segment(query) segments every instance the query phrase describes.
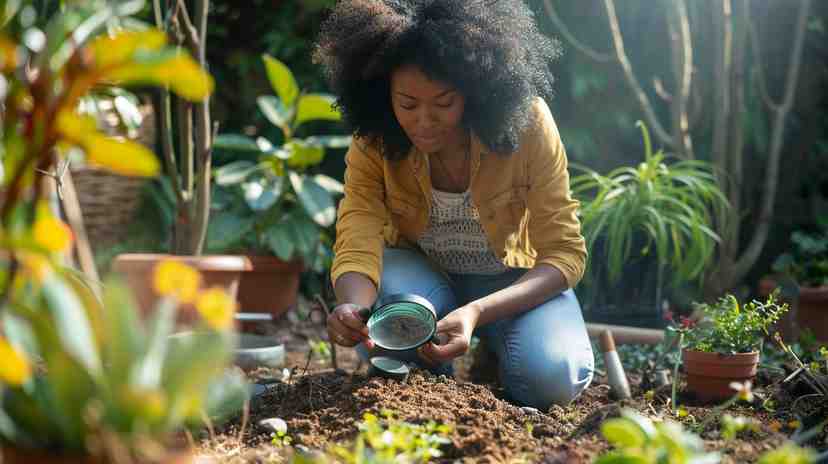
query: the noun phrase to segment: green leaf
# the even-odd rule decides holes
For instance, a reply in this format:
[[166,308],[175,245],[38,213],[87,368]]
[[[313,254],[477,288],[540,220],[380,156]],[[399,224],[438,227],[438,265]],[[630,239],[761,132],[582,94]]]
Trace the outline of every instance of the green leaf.
[[342,118],[341,113],[333,107],[336,100],[333,96],[325,94],[310,94],[300,97],[297,106],[296,126],[308,121],[313,120],[321,120],[340,121]]
[[214,177],[217,185],[225,186],[238,184],[244,181],[249,175],[258,170],[258,165],[252,161],[244,160],[241,160],[232,162],[218,168],[214,172]]
[[299,89],[293,74],[287,66],[279,60],[264,53],[263,58],[267,75],[273,89],[287,108],[293,106],[299,94]]
[[281,196],[282,190],[283,178],[275,178],[271,180],[267,179],[260,179],[256,181],[244,183],[242,187],[244,194],[245,201],[252,210],[258,212],[266,210],[275,204]]
[[144,329],[139,320],[138,313],[132,290],[125,283],[111,278],[104,287],[103,301],[106,309],[103,313],[103,321],[106,332],[107,342],[104,348],[104,352],[109,378],[114,379],[119,383],[125,381],[129,375],[132,362],[137,359],[144,353],[146,336]]
[[639,426],[629,419],[623,418],[613,418],[605,421],[601,426],[601,432],[608,441],[615,446],[621,448],[637,448],[642,446],[646,441],[646,436]]
[[233,251],[241,242],[245,235],[251,233],[255,222],[256,217],[244,217],[232,212],[222,212],[218,214],[212,214],[208,226],[207,238],[208,248],[217,251]]
[[242,411],[244,403],[250,396],[250,386],[243,374],[239,371],[227,370],[224,374],[209,385],[206,396],[205,409],[209,418],[217,425],[218,425],[230,418],[236,416]]
[[318,184],[327,190],[329,193],[341,195],[344,194],[344,186],[342,183],[335,179],[323,174],[318,174],[313,177],[317,184]]
[[602,456],[595,461],[594,464],[650,464],[651,461],[642,456],[630,455],[614,451]]
[[313,179],[309,177],[304,177],[294,172],[290,172],[290,178],[291,184],[299,199],[302,206],[310,217],[318,224],[323,227],[327,227],[334,223],[336,216],[335,205],[330,193]]
[[272,252],[278,257],[284,261],[290,261],[293,257],[295,246],[290,228],[284,223],[278,223],[266,230],[264,234],[264,241]]
[[294,211],[286,217],[288,226],[297,251],[301,254],[303,261],[311,266],[315,257],[319,240],[319,229],[316,224],[303,214],[301,214],[297,211]]
[[43,293],[55,324],[57,333],[66,352],[79,362],[93,377],[100,378],[102,371],[98,349],[87,313],[74,293],[56,277],[52,276],[46,278],[43,284]]
[[167,355],[169,340],[174,328],[177,311],[176,303],[172,299],[165,298],[159,303],[153,318],[149,334],[148,347],[146,353],[135,366],[130,379],[131,384],[141,388],[154,389],[161,385],[162,371],[165,365],[164,361]]
[[287,134],[290,130],[290,122],[293,116],[293,108],[287,108],[278,97],[269,95],[267,96],[259,96],[257,99],[257,104],[260,110],[270,122],[281,129]]
[[215,139],[213,143],[213,147],[227,150],[240,151],[259,152],[261,151],[256,143],[252,138],[239,134],[220,134]]
[[311,136],[304,139],[304,142],[309,145],[316,145],[328,148],[345,148],[351,145],[352,136]]
[[284,149],[291,155],[287,160],[288,165],[296,169],[302,169],[319,164],[323,160],[325,151],[323,147],[319,145],[309,145],[299,140],[294,140],[284,145]]

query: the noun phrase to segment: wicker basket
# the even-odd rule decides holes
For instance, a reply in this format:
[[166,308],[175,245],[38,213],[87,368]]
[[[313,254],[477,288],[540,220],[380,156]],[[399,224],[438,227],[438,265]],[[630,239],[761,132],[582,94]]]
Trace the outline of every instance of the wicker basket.
[[[75,185],[87,235],[93,247],[115,242],[122,238],[127,226],[133,219],[141,203],[141,192],[148,179],[121,175],[88,165],[71,165],[72,176]],[[155,133],[154,113],[151,105],[145,104],[140,108],[144,118],[139,129],[133,133],[126,133],[118,124],[117,116],[106,112],[99,115],[99,128],[108,135],[125,137],[153,148]]]

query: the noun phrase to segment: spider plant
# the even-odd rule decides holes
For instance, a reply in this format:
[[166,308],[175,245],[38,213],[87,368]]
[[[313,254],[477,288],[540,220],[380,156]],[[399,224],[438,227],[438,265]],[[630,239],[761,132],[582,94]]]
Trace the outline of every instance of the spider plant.
[[619,281],[629,261],[643,258],[655,263],[657,268],[656,297],[659,302],[665,270],[671,271],[671,286],[695,280],[701,281],[702,272],[710,262],[720,238],[713,230],[713,221],[719,212],[728,207],[727,200],[718,187],[715,176],[709,163],[698,160],[675,160],[660,150],[654,153],[646,126],[640,121],[635,124],[641,129],[645,148],[645,159],[636,167],[620,167],[605,175],[581,166],[572,166],[583,173],[574,177],[571,183],[573,193],[582,203],[580,214],[582,228],[590,255],[600,252],[606,257],[603,268],[588,265],[585,283],[588,287],[595,282],[597,273],[605,272],[611,284]]

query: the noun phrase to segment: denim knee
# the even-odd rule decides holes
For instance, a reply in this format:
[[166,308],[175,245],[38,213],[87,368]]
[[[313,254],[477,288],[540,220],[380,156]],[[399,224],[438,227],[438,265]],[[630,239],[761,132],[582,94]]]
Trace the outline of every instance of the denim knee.
[[[523,366],[512,366],[512,369],[519,369],[532,375],[525,376],[508,372],[508,366],[503,374],[504,386],[508,395],[518,403],[545,411],[554,404],[565,406],[574,400],[591,382],[593,375],[593,364],[573,357],[565,352],[558,352],[542,358],[531,356]],[[515,383],[516,377],[522,377],[523,382]]]

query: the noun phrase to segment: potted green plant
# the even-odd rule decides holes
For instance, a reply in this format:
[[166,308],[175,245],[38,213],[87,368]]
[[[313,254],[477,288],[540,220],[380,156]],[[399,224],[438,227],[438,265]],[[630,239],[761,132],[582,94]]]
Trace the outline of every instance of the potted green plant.
[[732,382],[743,382],[751,380],[755,375],[764,338],[768,335],[768,328],[777,321],[788,309],[788,305],[777,301],[775,292],[764,303],[757,300],[742,304],[732,295],[726,295],[712,304],[698,303],[694,306],[700,318],[697,322],[683,322],[680,332],[681,336],[682,360],[687,377],[687,388],[699,398],[706,401],[724,400],[734,395],[730,386]]
[[342,193],[342,183],[322,174],[314,174],[312,169],[323,160],[326,148],[347,148],[351,136],[298,136],[306,122],[318,120],[339,121],[342,115],[333,108],[334,98],[325,94],[301,92],[291,71],[278,59],[265,55],[263,59],[269,80],[276,94],[261,96],[257,99],[258,107],[269,122],[279,129],[282,139],[279,145],[264,137],[253,138],[239,134],[222,134],[217,137],[215,146],[238,153],[247,159],[235,160],[215,170],[216,191],[213,216],[208,233],[208,250],[247,254],[253,268],[243,273],[239,299],[243,311],[268,312],[277,317],[296,304],[299,276],[303,268],[322,273],[330,266],[332,235],[330,229],[335,219],[335,196]]
[[799,327],[810,329],[818,340],[828,342],[828,218],[821,218],[819,233],[796,231],[791,234],[792,252],[781,254],[773,263],[773,270],[776,274],[776,278],[765,278],[760,284],[760,292],[773,288],[786,279],[792,280],[797,290],[796,322]]
[[[167,87],[161,90],[160,103],[156,109],[160,122],[160,144],[164,162],[164,172],[174,193],[175,205],[170,251],[175,258],[197,268],[211,285],[220,285],[235,297],[238,289],[241,272],[249,268],[250,264],[244,257],[229,255],[202,256],[209,218],[213,143],[217,129],[210,116],[209,95],[213,89],[213,80],[206,71],[206,32],[210,0],[192,0],[188,2],[167,2],[168,10],[163,10],[160,0],[152,0],[157,27],[164,32],[175,45],[177,56],[187,56],[187,52],[197,60],[197,68],[201,81],[196,88],[201,88],[203,92],[198,99],[187,99],[185,95],[173,96]],[[140,306],[149,312],[158,296],[151,285],[153,270],[160,260],[171,259],[169,254],[128,254],[116,256],[112,268],[123,274],[135,292]]]
[[[727,207],[727,200],[717,186],[717,181],[709,163],[696,160],[672,161],[662,150],[653,153],[647,128],[639,121],[644,141],[645,159],[636,167],[623,166],[604,176],[585,167],[572,166],[583,173],[572,178],[572,194],[581,201],[580,216],[583,232],[590,255],[583,289],[592,296],[585,300],[586,310],[598,311],[601,305],[614,305],[619,301],[644,303],[652,321],[661,321],[663,289],[702,278],[703,272],[713,256],[719,237],[713,230],[713,218]],[[606,308],[606,313],[620,315],[620,308]],[[618,301],[607,301],[614,297]]]

